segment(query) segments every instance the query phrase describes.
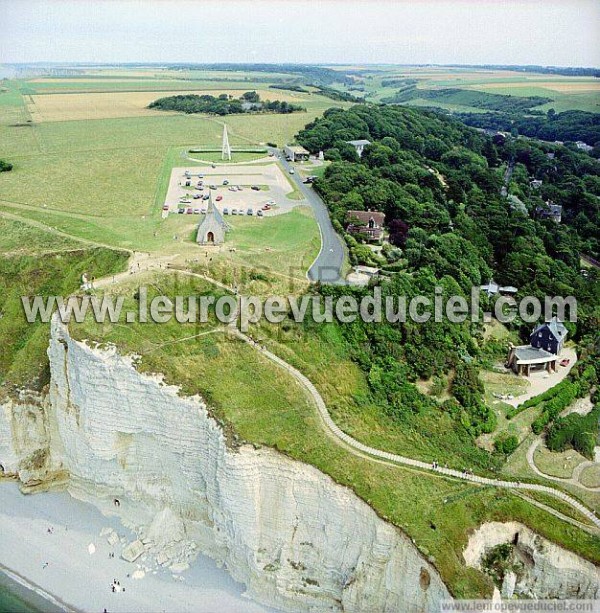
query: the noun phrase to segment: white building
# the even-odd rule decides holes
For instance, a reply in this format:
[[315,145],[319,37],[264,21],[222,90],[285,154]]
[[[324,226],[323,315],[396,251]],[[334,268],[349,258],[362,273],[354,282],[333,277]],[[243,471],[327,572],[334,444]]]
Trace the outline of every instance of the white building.
[[371,142],[365,139],[362,139],[358,140],[346,141],[346,142],[354,147],[359,157],[361,157],[363,153],[365,146],[372,144],[371,143]]

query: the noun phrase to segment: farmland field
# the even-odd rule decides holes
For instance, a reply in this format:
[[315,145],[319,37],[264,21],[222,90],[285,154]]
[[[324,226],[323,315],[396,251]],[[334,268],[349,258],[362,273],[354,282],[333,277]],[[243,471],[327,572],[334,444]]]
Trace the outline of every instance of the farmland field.
[[[42,95],[26,95],[25,99],[29,110],[34,120],[47,122],[54,121],[83,120],[137,116],[150,116],[160,114],[175,114],[170,112],[147,108],[150,103],[158,98],[176,95],[197,94],[204,94],[216,96],[222,93],[238,97],[242,90],[226,89],[215,89],[212,83],[213,89],[192,90],[138,91],[130,91],[46,94]],[[256,90],[263,100],[268,98],[291,102],[304,103],[305,99],[301,94],[294,94],[272,90]]]
[[[525,96],[538,96],[550,98],[552,101],[537,108],[543,111],[553,108],[558,112],[569,110],[600,111],[600,80],[592,77],[565,76],[514,71],[440,67],[388,67],[369,67],[362,70],[351,92],[357,95],[366,95],[367,100],[378,101],[393,95],[403,85],[389,81],[411,79],[416,81],[417,91],[447,88],[453,88],[486,92],[520,97]],[[415,97],[406,103],[421,106],[436,106],[448,110],[478,112],[478,108],[444,103]]]
[[[255,84],[235,72],[221,82],[213,72],[207,82],[182,80],[182,74],[168,80],[163,73],[141,74],[137,71],[119,73],[57,78],[34,78],[24,81],[3,81],[0,90],[0,138],[3,156],[13,163],[14,171],[0,175],[0,215],[12,221],[22,219],[21,234],[15,232],[10,250],[18,250],[22,232],[47,227],[56,233],[56,245],[80,245],[77,239],[103,245],[177,255],[197,253],[197,247],[191,240],[197,220],[173,216],[163,221],[160,215],[166,187],[165,180],[174,166],[196,166],[202,163],[185,158],[188,149],[198,148],[210,151],[191,155],[210,162],[219,160],[223,123],[227,124],[234,162],[248,162],[265,156],[264,142],[286,143],[293,140],[295,133],[331,105],[331,101],[319,95],[272,89],[264,82]],[[229,241],[237,249],[230,256],[238,266],[258,266],[264,269],[308,267],[319,249],[318,230],[313,217],[307,209],[300,209],[276,219],[255,220],[235,219]],[[261,97],[300,102],[309,111],[286,115],[262,114],[221,118],[203,115],[187,115],[146,109],[148,103],[159,97],[179,93],[179,85],[186,86],[188,92],[238,95],[255,88]],[[149,91],[123,91],[140,87]],[[304,272],[295,272],[296,277],[304,279]],[[271,251],[264,251],[270,241],[273,245]],[[161,90],[157,83],[170,89]]]

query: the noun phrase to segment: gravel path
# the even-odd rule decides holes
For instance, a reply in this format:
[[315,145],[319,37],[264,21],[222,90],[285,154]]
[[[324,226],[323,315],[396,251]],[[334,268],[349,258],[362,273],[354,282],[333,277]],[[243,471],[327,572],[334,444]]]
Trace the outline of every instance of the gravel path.
[[[434,467],[429,463],[370,447],[358,441],[342,431],[332,419],[320,394],[312,382],[295,368],[236,329],[235,333],[239,338],[252,346],[295,378],[311,395],[323,421],[329,430],[339,440],[349,447],[364,454],[385,460],[392,463],[412,467],[430,472],[479,484],[518,490],[540,492],[550,494],[566,502],[600,528],[600,519],[596,517],[595,513],[573,498],[565,493],[552,487],[536,484],[506,481],[479,476],[471,473],[443,467]],[[539,474],[545,478],[544,473]]]

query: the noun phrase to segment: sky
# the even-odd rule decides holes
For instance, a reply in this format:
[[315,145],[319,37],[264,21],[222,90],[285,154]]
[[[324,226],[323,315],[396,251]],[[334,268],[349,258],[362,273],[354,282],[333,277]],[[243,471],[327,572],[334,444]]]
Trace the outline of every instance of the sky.
[[213,0],[0,0],[0,63],[55,62],[195,62],[199,63],[230,62],[373,64],[381,63],[494,64],[528,64],[600,67],[600,2],[596,0]]

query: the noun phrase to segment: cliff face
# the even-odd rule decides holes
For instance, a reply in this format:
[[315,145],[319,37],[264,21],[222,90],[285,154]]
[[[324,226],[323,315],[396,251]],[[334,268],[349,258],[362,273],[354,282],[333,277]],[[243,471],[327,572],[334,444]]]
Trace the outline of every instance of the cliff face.
[[600,599],[600,570],[591,563],[545,539],[520,523],[514,522],[490,522],[483,525],[471,535],[463,556],[468,565],[481,569],[482,560],[491,549],[504,544],[512,545],[512,552],[510,562],[512,569],[505,575],[502,587],[502,595],[506,597],[519,597],[541,599]]
[[[143,551],[160,564],[182,569],[198,549],[226,566],[234,578],[246,585],[249,596],[268,605],[287,610],[404,611],[434,611],[449,594],[435,569],[422,557],[407,536],[379,518],[371,508],[352,493],[312,467],[291,460],[274,451],[245,446],[233,451],[226,444],[223,433],[199,398],[180,398],[175,388],[163,384],[160,378],[140,375],[129,360],[118,355],[116,351],[92,349],[70,338],[64,327],[54,323],[49,349],[51,376],[49,399],[34,446],[46,450],[45,466],[69,472],[68,488],[72,495],[100,507],[105,512],[120,515],[124,523],[136,529],[141,538],[124,552],[133,559]],[[0,448],[11,470],[18,473],[19,453],[12,444]],[[9,428],[6,417],[14,408],[5,407],[0,436],[4,440],[8,429],[15,430],[14,417]],[[17,429],[26,430],[30,421],[24,421]]]

